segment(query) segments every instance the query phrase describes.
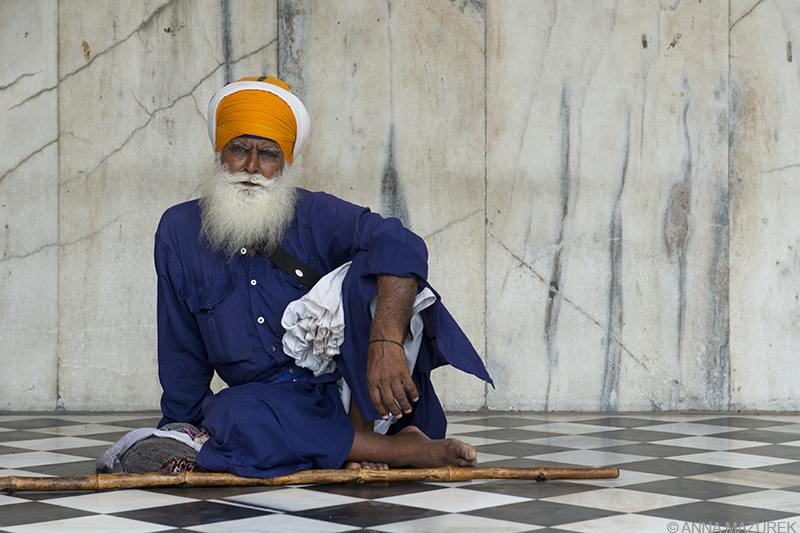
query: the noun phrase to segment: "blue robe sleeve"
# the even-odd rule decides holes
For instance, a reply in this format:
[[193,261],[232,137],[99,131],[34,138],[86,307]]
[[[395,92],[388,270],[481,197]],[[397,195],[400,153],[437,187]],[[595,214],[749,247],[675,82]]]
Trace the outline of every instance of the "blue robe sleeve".
[[422,279],[427,279],[427,249],[423,240],[418,236],[404,227],[398,218],[384,218],[364,207],[358,206],[324,193],[311,193],[306,191],[298,204],[297,239],[286,240],[281,244],[288,252],[300,258],[319,257],[324,263],[324,274],[359,256],[363,262],[361,274],[366,277],[384,274],[406,277],[417,276]]
[[163,239],[163,220],[156,235],[154,258],[158,278],[157,285],[158,366],[159,378],[163,391],[161,399],[162,418],[159,427],[172,422],[184,422],[199,426],[202,421],[202,402],[211,393],[210,386],[214,371],[209,361],[197,322],[184,301],[185,283],[182,269],[175,253]]

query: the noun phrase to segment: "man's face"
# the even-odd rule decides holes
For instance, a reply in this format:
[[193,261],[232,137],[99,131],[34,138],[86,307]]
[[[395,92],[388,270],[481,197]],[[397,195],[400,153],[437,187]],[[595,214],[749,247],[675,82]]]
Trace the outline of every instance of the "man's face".
[[[285,159],[279,145],[274,141],[263,139],[256,139],[244,137],[237,137],[228,142],[220,153],[220,161],[227,166],[231,173],[244,172],[250,174],[260,174],[266,178],[271,179],[280,173],[285,165]],[[242,184],[253,186],[249,181]]]

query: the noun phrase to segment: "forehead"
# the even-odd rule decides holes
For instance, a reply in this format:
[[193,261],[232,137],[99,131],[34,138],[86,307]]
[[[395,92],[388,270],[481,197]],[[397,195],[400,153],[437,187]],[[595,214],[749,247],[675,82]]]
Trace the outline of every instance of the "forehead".
[[248,148],[264,149],[270,147],[280,150],[280,146],[277,142],[267,139],[257,139],[249,137],[237,137],[228,142],[226,146],[235,145],[244,146]]

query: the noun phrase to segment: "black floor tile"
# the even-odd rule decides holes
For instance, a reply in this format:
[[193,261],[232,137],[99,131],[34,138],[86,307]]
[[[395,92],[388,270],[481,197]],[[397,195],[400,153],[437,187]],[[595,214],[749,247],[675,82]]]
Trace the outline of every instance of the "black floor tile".
[[681,478],[676,478],[633,485],[626,485],[625,489],[704,500],[708,500],[760,491],[764,489],[733,484]]
[[43,501],[86,494],[86,491],[23,491],[21,492],[14,492],[13,497],[31,501]]
[[89,459],[75,462],[49,465],[45,465],[25,467],[23,470],[40,474],[63,477],[78,477],[94,475],[96,471],[95,467],[96,463],[96,459]]
[[441,490],[441,486],[424,483],[404,482],[375,482],[373,483],[358,483],[322,484],[309,486],[305,489],[321,492],[341,495],[366,499],[376,499],[400,495],[437,490]]
[[558,436],[558,433],[516,429],[510,428],[505,429],[490,429],[462,434],[467,436],[488,438],[513,441],[532,439],[551,437]]
[[667,459],[654,459],[654,460],[626,463],[620,467],[628,470],[680,477],[686,477],[723,471],[730,470],[730,467],[726,467],[714,465]]
[[290,513],[287,514],[357,527],[371,527],[395,522],[412,520],[442,515],[443,513],[436,511],[372,501],[343,505]]
[[[23,430],[19,431],[0,432],[0,444],[4,443],[40,439],[48,437],[53,437],[53,435],[46,435],[38,432],[26,431]],[[19,452],[19,447],[15,449]]]
[[27,419],[9,420],[3,420],[3,416],[0,415],[0,428],[5,428],[9,429],[22,430],[38,429],[43,428],[73,426],[80,425],[83,423],[64,420],[59,418],[41,417],[32,417]]
[[682,434],[653,430],[635,429],[629,428],[627,429],[613,430],[591,433],[590,435],[594,437],[601,437],[625,440],[637,442],[650,442],[676,438],[687,436]]
[[33,523],[73,518],[92,515],[92,513],[59,506],[36,502],[27,502],[25,503],[5,505],[0,507],[0,528]]
[[141,521],[167,525],[175,527],[186,527],[232,520],[243,519],[273,514],[273,512],[215,502],[202,501],[118,513],[114,513],[114,516]]
[[503,442],[491,444],[475,446],[475,450],[483,453],[504,455],[516,457],[523,457],[542,454],[559,452],[572,449],[565,447],[542,445],[518,442]]
[[756,455],[789,459],[800,461],[800,447],[794,446],[788,446],[777,444],[772,445],[763,446],[734,450],[740,453],[744,453]]
[[597,448],[598,450],[628,454],[664,458],[681,455],[706,452],[710,450],[661,444],[643,443],[635,443],[637,444],[620,445],[601,448]]
[[527,418],[508,416],[487,416],[472,420],[467,420],[459,421],[458,424],[485,426],[496,428],[511,428],[525,426],[529,426],[546,423],[546,421]]
[[787,463],[768,466],[755,468],[751,469],[760,471],[781,473],[786,474],[796,475],[800,476],[800,462],[790,462],[792,463]]
[[597,490],[601,487],[583,483],[576,483],[563,480],[542,482],[523,480],[497,480],[492,482],[480,483],[470,486],[464,486],[460,488],[484,492],[508,495],[533,499],[542,499]]
[[534,458],[513,458],[509,459],[485,462],[478,465],[480,467],[516,468],[534,468],[538,467],[553,468],[566,468],[575,466],[573,465],[540,460]]
[[666,422],[656,420],[636,418],[626,417],[602,417],[602,418],[583,420],[579,423],[589,425],[608,426],[622,428],[640,428],[655,425],[662,425]]
[[749,428],[753,429],[757,428],[778,427],[778,426],[794,424],[796,422],[779,422],[755,418],[748,416],[746,417],[732,416],[724,417],[704,420],[697,423],[704,423],[702,424],[728,426],[736,428]]
[[252,487],[167,487],[148,489],[148,492],[154,492],[164,494],[201,500],[209,500],[229,498],[235,496],[272,491],[282,490],[285,487],[269,487],[256,486]]
[[740,440],[778,444],[798,440],[798,434],[794,433],[781,432],[756,429],[749,429],[751,430],[735,431],[710,435],[716,438],[726,438]]
[[796,516],[796,513],[791,513],[711,502],[696,502],[688,504],[640,512],[639,514],[678,520],[697,522],[708,524],[730,522],[743,522],[747,523],[773,521]]
[[461,513],[462,514],[510,521],[542,526],[553,526],[580,521],[596,519],[621,514],[616,512],[551,502],[539,501],[531,501],[494,507]]

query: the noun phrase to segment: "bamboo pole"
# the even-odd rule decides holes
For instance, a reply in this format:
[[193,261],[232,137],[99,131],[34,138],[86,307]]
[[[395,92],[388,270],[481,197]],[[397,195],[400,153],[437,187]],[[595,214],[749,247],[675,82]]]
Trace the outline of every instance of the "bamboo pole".
[[81,477],[58,477],[50,478],[13,476],[0,478],[0,492],[31,491],[67,491],[123,489],[172,486],[183,487],[268,486],[275,486],[314,483],[337,483],[352,482],[363,483],[383,481],[464,481],[474,479],[514,479],[542,481],[560,479],[593,479],[616,478],[619,474],[618,468],[510,468],[478,467],[474,468],[440,467],[441,468],[380,470],[371,469],[308,470],[266,479],[244,477],[225,473],[196,472],[130,474],[98,474]]

